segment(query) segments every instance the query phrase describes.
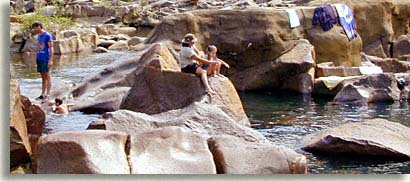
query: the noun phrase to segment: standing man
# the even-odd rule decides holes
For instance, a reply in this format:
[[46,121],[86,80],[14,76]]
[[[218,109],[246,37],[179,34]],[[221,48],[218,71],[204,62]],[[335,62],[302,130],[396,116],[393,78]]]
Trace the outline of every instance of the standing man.
[[37,50],[36,55],[37,71],[41,74],[42,80],[42,92],[40,96],[35,99],[38,100],[42,100],[47,99],[50,92],[51,86],[51,74],[49,70],[53,65],[53,57],[54,53],[53,44],[53,40],[51,34],[43,30],[42,24],[40,22],[36,22],[32,24],[33,31],[34,30],[38,35],[38,41],[39,41]]

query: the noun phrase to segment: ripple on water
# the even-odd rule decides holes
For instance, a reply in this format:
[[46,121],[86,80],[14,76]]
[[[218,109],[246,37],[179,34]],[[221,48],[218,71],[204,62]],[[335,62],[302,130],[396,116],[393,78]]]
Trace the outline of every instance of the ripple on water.
[[268,138],[275,145],[285,146],[293,149],[297,152],[305,155],[308,159],[309,173],[354,174],[365,174],[370,173],[383,174],[410,173],[410,161],[406,162],[382,159],[357,157],[328,156],[314,155],[302,150],[301,141],[306,135],[317,132],[321,130],[338,126],[345,123],[357,122],[361,122],[367,119],[378,118],[384,118],[390,121],[397,122],[410,127],[410,117],[409,102],[405,102],[365,104],[335,104],[329,99],[319,99],[315,98],[308,100],[304,97],[299,95],[293,95],[288,93],[258,92],[249,93],[243,92],[240,96],[244,106],[245,111],[250,119],[252,127]]
[[96,114],[84,114],[81,112],[70,112],[69,114],[63,115],[53,114],[49,114],[46,120],[45,134],[49,134],[54,133],[60,131],[81,131],[86,129],[91,122],[97,119],[100,115]]

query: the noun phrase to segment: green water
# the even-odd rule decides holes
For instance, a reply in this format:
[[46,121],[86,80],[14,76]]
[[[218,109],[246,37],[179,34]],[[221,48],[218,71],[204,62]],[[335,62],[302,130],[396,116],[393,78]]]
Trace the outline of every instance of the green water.
[[246,92],[240,93],[241,98],[246,112],[251,121],[253,128],[260,132],[275,144],[288,147],[307,156],[309,161],[309,173],[372,173],[395,174],[410,173],[410,161],[397,161],[386,158],[374,158],[352,157],[313,155],[302,150],[300,142],[304,136],[324,129],[337,126],[344,123],[359,122],[369,119],[376,118],[382,118],[405,125],[410,127],[410,102],[404,102],[350,105],[352,104],[338,104],[334,103],[328,98],[313,98],[306,96],[284,92],[277,92],[262,91],[253,93]]

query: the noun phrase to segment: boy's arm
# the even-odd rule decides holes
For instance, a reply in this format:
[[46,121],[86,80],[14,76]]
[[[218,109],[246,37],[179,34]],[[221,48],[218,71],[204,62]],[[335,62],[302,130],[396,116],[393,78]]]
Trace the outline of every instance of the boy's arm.
[[50,59],[48,63],[48,66],[49,68],[53,66],[53,62],[54,52],[53,41],[48,41],[48,45],[50,50]]
[[212,61],[205,59],[202,58],[195,54],[192,56],[192,60],[193,59],[199,62],[200,63],[204,63],[209,64],[216,63],[216,61]]
[[218,58],[216,59],[221,62],[225,67],[229,68],[230,67],[229,64],[228,64],[222,60]]

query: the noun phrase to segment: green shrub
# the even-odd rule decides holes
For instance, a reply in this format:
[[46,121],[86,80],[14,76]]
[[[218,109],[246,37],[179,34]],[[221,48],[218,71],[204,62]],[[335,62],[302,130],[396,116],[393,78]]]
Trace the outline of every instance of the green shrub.
[[32,28],[32,24],[37,21],[41,22],[43,26],[44,29],[50,32],[54,32],[63,30],[71,28],[72,25],[73,27],[73,22],[71,18],[58,16],[46,16],[40,13],[35,13],[31,14],[27,14],[18,16],[19,21],[23,24],[22,25],[23,31],[30,31]]

